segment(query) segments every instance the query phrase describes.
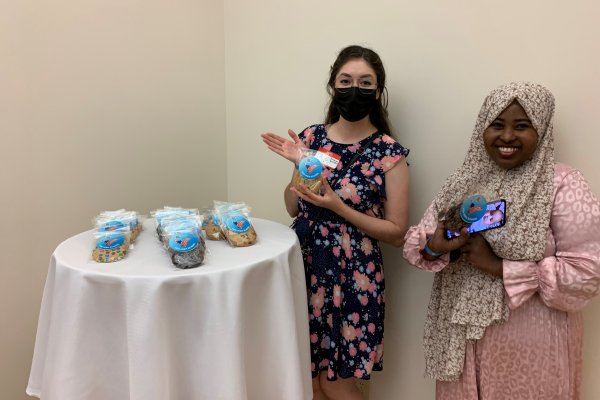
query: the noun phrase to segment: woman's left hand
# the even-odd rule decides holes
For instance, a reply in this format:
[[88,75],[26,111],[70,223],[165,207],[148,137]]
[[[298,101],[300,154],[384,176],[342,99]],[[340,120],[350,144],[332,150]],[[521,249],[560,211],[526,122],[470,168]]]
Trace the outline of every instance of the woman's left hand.
[[498,277],[502,277],[503,268],[502,267],[502,259],[495,254],[489,244],[481,234],[476,233],[471,235],[465,245],[461,249],[461,251],[470,263],[477,268]]
[[293,187],[289,189],[296,194],[303,200],[315,205],[336,212],[339,208],[344,206],[344,203],[331,187],[326,178],[322,177],[322,185],[321,194],[314,193],[305,186]]

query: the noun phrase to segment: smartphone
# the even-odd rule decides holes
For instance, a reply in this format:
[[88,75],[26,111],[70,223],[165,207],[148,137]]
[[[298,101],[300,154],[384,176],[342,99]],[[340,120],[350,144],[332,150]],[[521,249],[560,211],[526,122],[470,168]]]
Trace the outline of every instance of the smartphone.
[[[468,225],[467,232],[472,233],[479,232],[504,226],[506,215],[506,203],[504,199],[491,202],[488,202],[486,208],[486,213],[478,220]],[[453,231],[446,229],[445,234],[446,239],[451,239],[460,236],[460,231]]]

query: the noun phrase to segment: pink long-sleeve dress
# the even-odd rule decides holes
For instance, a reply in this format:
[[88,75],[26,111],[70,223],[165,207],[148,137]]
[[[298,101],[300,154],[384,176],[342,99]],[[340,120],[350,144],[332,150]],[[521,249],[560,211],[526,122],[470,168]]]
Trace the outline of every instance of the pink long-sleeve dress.
[[[580,172],[564,164],[556,164],[554,179],[554,199],[544,258],[537,262],[503,260],[503,278],[507,301],[511,310],[509,320],[502,324],[489,326],[480,340],[467,342],[463,374],[458,382],[436,382],[436,398],[446,400],[492,400],[515,399],[572,400],[580,398],[582,355],[583,323],[581,309],[599,292],[600,280],[600,204],[589,188]],[[437,221],[430,205],[419,225],[409,228],[403,253],[408,262],[422,269],[433,272],[441,271],[450,259],[445,255],[433,261],[424,260],[420,252],[428,236],[433,234]]]

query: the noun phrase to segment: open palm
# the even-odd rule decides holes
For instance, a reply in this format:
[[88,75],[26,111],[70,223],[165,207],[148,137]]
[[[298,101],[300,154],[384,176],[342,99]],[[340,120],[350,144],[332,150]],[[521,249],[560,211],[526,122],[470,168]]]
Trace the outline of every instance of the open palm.
[[273,133],[268,132],[261,134],[262,139],[269,149],[290,161],[296,163],[298,159],[301,150],[308,148],[307,144],[309,143],[312,132],[310,132],[305,136],[306,143],[305,144],[292,129],[288,130],[288,135],[290,136],[291,140],[285,138]]

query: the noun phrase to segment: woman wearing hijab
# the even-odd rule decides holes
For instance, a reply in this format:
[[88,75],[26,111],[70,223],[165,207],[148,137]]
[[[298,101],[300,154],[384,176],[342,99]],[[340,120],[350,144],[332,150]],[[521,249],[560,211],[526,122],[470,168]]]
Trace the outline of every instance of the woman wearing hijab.
[[[555,97],[545,88],[534,83],[511,83],[493,90],[486,98],[479,114],[464,163],[447,180],[420,222],[407,231],[404,256],[409,263],[435,274],[424,334],[426,375],[437,380],[436,398],[447,400],[525,399],[580,399],[583,325],[581,309],[600,291],[600,205],[580,172],[565,164],[555,163],[552,132]],[[506,199],[506,224],[502,227],[471,235],[464,226],[460,236],[449,240],[444,237],[444,215],[470,196],[481,193],[489,200]]]

